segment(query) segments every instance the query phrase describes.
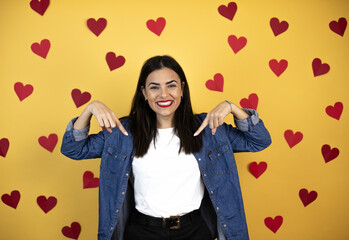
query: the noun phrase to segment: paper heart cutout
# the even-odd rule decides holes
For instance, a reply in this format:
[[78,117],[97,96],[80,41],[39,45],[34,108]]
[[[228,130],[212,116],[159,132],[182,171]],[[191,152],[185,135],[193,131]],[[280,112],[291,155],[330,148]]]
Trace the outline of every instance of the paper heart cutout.
[[89,18],[87,21],[87,25],[90,30],[98,37],[105,28],[107,24],[107,20],[104,18],[99,18],[97,21],[93,18]]
[[326,163],[333,160],[334,159],[338,157],[339,153],[339,149],[337,148],[335,148],[331,149],[330,145],[324,144],[326,145],[323,145],[321,150],[323,157],[325,161],[325,163]]
[[39,137],[38,141],[41,146],[50,152],[54,152],[53,151],[58,141],[58,137],[57,135],[53,133],[54,134],[50,134],[48,138],[45,136],[43,136]]
[[247,39],[244,37],[237,38],[235,35],[230,35],[228,38],[228,42],[230,46],[234,52],[235,54],[239,52],[242,48],[244,48],[247,43]]
[[38,43],[33,43],[31,46],[31,48],[32,52],[45,59],[46,59],[48,53],[50,49],[50,41],[47,39],[43,39],[40,44]]
[[319,58],[315,58],[312,63],[312,65],[314,77],[318,76],[323,75],[329,72],[330,68],[331,67],[327,64],[326,63],[322,64],[322,62]]
[[293,131],[291,130],[286,130],[284,133],[284,137],[286,140],[290,148],[294,147],[297,144],[302,141],[303,137],[303,134],[300,132],[293,133]]
[[316,200],[316,199],[318,195],[316,191],[307,192],[309,191],[306,189],[301,189],[299,192],[299,196],[304,206],[305,207],[311,203],[315,200]]
[[218,11],[220,15],[232,21],[236,13],[237,9],[237,4],[234,2],[230,2],[227,6],[223,5],[221,5],[218,7]]
[[3,194],[1,198],[1,199],[4,203],[5,204],[15,209],[16,209],[19,203],[21,196],[19,191],[15,190],[13,191],[12,191],[10,195],[8,194]]
[[289,25],[287,21],[285,21],[279,22],[279,19],[274,17],[275,18],[271,18],[270,22],[270,26],[275,36],[275,37],[284,32],[288,29]]
[[78,108],[86,103],[90,101],[91,97],[91,94],[88,92],[83,92],[83,93],[78,89],[73,89],[71,93],[72,98],[77,108]]
[[148,20],[146,23],[147,28],[152,32],[157,35],[160,36],[164,29],[166,25],[166,21],[165,18],[161,17],[159,17],[156,21],[152,19]]
[[110,71],[112,71],[123,66],[125,63],[125,58],[122,56],[121,55],[117,57],[116,56],[114,52],[108,52],[106,56],[106,60],[109,67]]
[[218,73],[216,75],[215,73],[213,80],[210,80],[212,79],[206,81],[205,85],[209,90],[223,92],[224,79],[222,74]]
[[70,227],[66,226],[62,228],[62,234],[66,237],[73,239],[78,239],[79,236],[81,231],[81,225],[77,222],[73,222]]
[[254,109],[257,110],[258,104],[258,95],[254,93],[253,93],[249,95],[248,99],[245,98],[241,99],[240,103],[241,107],[250,109]]
[[276,216],[274,219],[270,217],[265,218],[264,223],[265,221],[265,225],[273,232],[276,233],[281,226],[283,222],[283,217],[281,216]]
[[42,1],[37,0],[33,0],[30,2],[30,6],[34,11],[43,16],[49,5],[50,1],[48,0],[40,0]]
[[83,175],[83,187],[84,189],[89,188],[95,188],[99,186],[99,178],[94,178],[94,174],[93,173],[89,171],[85,171]]
[[47,198],[44,196],[41,196],[37,197],[37,203],[38,205],[45,213],[46,214],[55,207],[57,203],[57,199],[55,197],[51,196],[48,198]]
[[278,62],[276,59],[273,59],[269,61],[269,65],[270,69],[274,72],[277,77],[278,77],[285,71],[288,66],[288,64],[287,60],[283,59]]
[[338,22],[334,21],[331,21],[329,24],[330,29],[337,34],[343,37],[344,34],[347,26],[347,20],[344,18],[340,18],[339,17]]
[[249,169],[250,171],[253,176],[258,179],[266,170],[267,168],[267,163],[265,162],[260,162],[258,165],[257,162],[252,162],[251,164],[250,162]]
[[1,139],[0,140],[0,156],[4,157],[5,158],[7,154],[9,148],[9,144],[10,144],[8,139],[7,138],[3,138]]
[[14,86],[15,93],[16,93],[20,101],[22,101],[26,98],[31,95],[34,89],[32,85],[28,84],[26,85],[22,85],[24,84],[20,82],[16,82]]
[[328,116],[329,115],[331,117],[336,119],[339,120],[341,116],[343,109],[343,103],[341,102],[337,102],[333,105],[335,106],[328,105],[330,106],[327,106],[325,110]]

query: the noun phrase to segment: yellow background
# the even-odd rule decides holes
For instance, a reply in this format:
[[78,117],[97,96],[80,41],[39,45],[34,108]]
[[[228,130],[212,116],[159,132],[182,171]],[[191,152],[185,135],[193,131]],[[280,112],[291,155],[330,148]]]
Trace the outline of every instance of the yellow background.
[[[86,105],[76,108],[70,94],[74,88],[90,92],[93,100],[102,100],[120,117],[128,114],[141,66],[146,59],[156,54],[168,54],[177,59],[184,69],[190,85],[194,112],[207,112],[220,102],[227,99],[239,104],[240,100],[252,93],[257,93],[259,97],[258,111],[270,132],[274,143],[261,153],[244,153],[236,155],[251,240],[277,239],[282,240],[349,240],[348,208],[348,129],[348,56],[349,52],[348,27],[343,38],[329,29],[329,23],[342,17],[349,19],[349,2],[345,0],[276,0],[255,0],[235,1],[239,7],[232,22],[218,14],[217,8],[221,5],[227,5],[229,1],[188,1],[180,0],[174,1],[152,0],[145,1],[89,0],[52,0],[43,17],[30,9],[29,0],[17,0],[0,2],[0,53],[0,101],[1,107],[0,138],[9,138],[10,147],[6,157],[0,157],[0,195],[8,194],[15,190],[21,191],[21,199],[16,210],[0,202],[0,238],[5,240],[24,239],[68,239],[61,234],[61,229],[75,221],[80,223],[82,228],[79,239],[96,239],[98,219],[98,188],[82,189],[82,174],[88,170],[99,176],[99,160],[73,161],[61,155],[59,150],[65,127],[70,119],[79,115]],[[86,26],[87,19],[105,17],[108,22],[105,30],[97,38]],[[31,52],[30,45],[43,39],[50,39],[51,47],[46,60]],[[125,66],[110,72],[105,59],[106,53],[111,51],[126,58]],[[37,206],[36,199],[40,195],[55,196],[58,200],[56,207],[46,214]],[[38,137],[56,133],[60,141],[51,154],[38,144]],[[268,23],[273,16],[289,22],[289,29],[275,38]],[[149,31],[146,26],[146,20],[165,17],[167,24],[160,37]],[[224,76],[224,93],[207,90],[204,84],[218,72]],[[13,88],[16,82],[34,85],[33,95],[20,102]],[[247,46],[235,55],[227,41],[229,35],[243,36],[247,38]],[[270,69],[268,65],[270,59],[285,59],[289,62],[286,71],[278,78]],[[290,149],[283,135],[286,129],[303,132],[303,141]],[[311,65],[314,58],[319,58],[331,67],[329,73],[318,77],[313,76]],[[344,104],[344,110],[339,122],[325,114],[325,107],[339,101]],[[248,172],[248,166],[252,161],[268,163],[268,169],[258,180]],[[285,221],[275,235],[264,224],[264,218],[282,215]],[[300,188],[317,191],[319,197],[305,208],[298,195]],[[326,164],[321,153],[321,147],[325,143],[340,150],[339,156]],[[97,122],[93,120],[91,132],[100,131]]]

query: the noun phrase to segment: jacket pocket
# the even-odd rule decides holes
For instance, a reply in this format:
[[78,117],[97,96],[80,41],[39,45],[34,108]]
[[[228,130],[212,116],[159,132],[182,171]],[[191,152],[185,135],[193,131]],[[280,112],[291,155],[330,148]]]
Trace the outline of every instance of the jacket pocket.
[[127,157],[127,154],[117,147],[113,145],[109,144],[103,157],[102,156],[101,168],[101,172],[108,178],[113,178],[117,176],[122,168],[125,161]]
[[228,144],[227,143],[223,143],[223,144],[210,150],[208,153],[209,160],[210,158],[209,164],[213,171],[218,175],[226,175],[231,173],[236,167],[235,160],[233,154],[233,153],[229,148]]

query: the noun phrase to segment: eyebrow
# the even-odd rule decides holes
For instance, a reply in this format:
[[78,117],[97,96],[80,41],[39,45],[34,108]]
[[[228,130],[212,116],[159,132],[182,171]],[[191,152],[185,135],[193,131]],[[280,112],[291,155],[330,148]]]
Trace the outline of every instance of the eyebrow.
[[[166,84],[170,84],[174,82],[178,84],[176,80],[171,80],[167,82],[166,83]],[[161,85],[159,83],[151,82],[148,84],[148,86],[152,84],[157,85]]]

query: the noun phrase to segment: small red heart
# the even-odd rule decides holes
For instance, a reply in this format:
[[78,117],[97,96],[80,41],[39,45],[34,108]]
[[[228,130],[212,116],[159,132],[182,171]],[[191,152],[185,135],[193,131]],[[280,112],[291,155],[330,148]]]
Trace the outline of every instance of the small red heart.
[[83,187],[84,189],[89,188],[95,188],[99,186],[99,178],[94,178],[94,174],[93,173],[89,171],[85,171],[85,173],[83,175]]
[[91,94],[88,92],[83,92],[83,93],[78,89],[73,89],[71,93],[72,98],[77,108],[78,108],[86,103],[90,101],[91,97]]
[[326,107],[326,112],[328,116],[329,114],[329,116],[334,118],[338,120],[340,119],[343,109],[343,103],[341,102],[336,102],[333,107],[330,105]]
[[24,86],[23,83],[19,82],[18,82],[14,84],[14,89],[20,101],[22,101],[26,98],[32,94],[33,90],[34,90],[32,85],[28,84]]
[[0,156],[1,156],[5,158],[7,154],[9,147],[9,140],[7,138],[3,138],[1,139],[0,140]]
[[277,77],[278,77],[285,71],[288,66],[288,64],[287,60],[283,59],[279,62],[275,59],[273,59],[269,61],[269,65],[270,69],[274,72]]
[[267,163],[265,162],[260,162],[258,165],[257,162],[253,162],[249,165],[249,169],[251,173],[254,177],[258,179],[266,170],[267,168]]
[[125,63],[125,58],[122,56],[121,55],[117,57],[116,56],[114,52],[108,52],[106,56],[106,60],[109,67],[110,71],[112,71],[124,65]]
[[327,64],[326,63],[322,64],[322,62],[319,58],[315,58],[312,63],[312,65],[314,77],[328,73],[330,69],[330,66]]
[[270,26],[275,36],[275,37],[284,32],[288,29],[289,25],[287,21],[285,21],[279,22],[279,19],[274,17],[275,18],[271,18],[270,22]]
[[42,210],[46,213],[47,213],[55,207],[57,203],[57,199],[56,198],[52,196],[48,198],[47,198],[44,196],[41,196],[37,197],[37,203]]
[[11,195],[7,194],[3,194],[1,198],[4,203],[9,206],[15,209],[16,209],[20,200],[20,198],[21,196],[19,191],[15,190],[11,192]]
[[286,140],[290,148],[294,147],[297,144],[301,141],[302,141],[303,137],[303,134],[300,132],[293,133],[293,131],[291,130],[286,130],[284,133],[284,137]]
[[253,93],[249,95],[248,99],[244,98],[240,101],[240,103],[241,107],[250,109],[254,109],[257,110],[258,102],[258,95],[254,93]]
[[334,159],[338,157],[339,153],[339,149],[337,148],[330,149],[332,148],[328,145],[326,144],[324,145],[323,145],[321,150],[323,157],[325,161],[325,163],[326,163],[333,160]]
[[235,54],[239,52],[242,48],[244,48],[247,43],[247,39],[244,37],[237,38],[235,35],[230,35],[228,38],[228,42],[230,46],[234,52]]
[[99,18],[97,21],[93,18],[89,18],[87,21],[87,25],[90,30],[98,37],[105,28],[107,24],[107,20],[104,18]]
[[38,43],[33,43],[31,46],[31,48],[32,52],[40,56],[45,59],[46,59],[48,53],[50,49],[50,41],[46,39],[43,39],[40,44]]
[[49,5],[50,1],[48,0],[40,0],[42,1],[36,0],[32,0],[30,3],[30,7],[39,14],[43,16]]
[[330,29],[334,32],[343,37],[344,34],[347,26],[347,20],[344,18],[339,18],[338,22],[334,21],[331,21],[329,24]]
[[166,21],[165,18],[161,17],[159,17],[156,21],[152,19],[148,20],[146,23],[147,28],[152,32],[157,35],[160,36],[166,25]]
[[301,189],[299,192],[299,196],[304,206],[305,207],[311,203],[315,200],[316,200],[316,199],[318,195],[316,191],[312,191],[309,193],[307,189]]
[[265,221],[265,225],[273,232],[276,233],[281,226],[283,222],[283,217],[281,216],[276,216],[274,219],[270,217],[265,218],[264,223]]
[[71,222],[71,227],[66,226],[62,228],[62,232],[64,236],[73,239],[78,239],[79,236],[81,231],[81,225],[77,222],[73,222],[72,224]]
[[53,151],[58,141],[58,137],[57,135],[53,133],[54,134],[50,134],[48,138],[45,136],[41,136],[38,140],[39,144],[44,148],[50,152],[54,152]]
[[237,4],[234,2],[230,2],[227,6],[223,5],[219,6],[218,9],[219,14],[224,17],[232,21],[236,13],[237,9]]
[[215,73],[213,80],[207,80],[205,84],[206,86],[209,90],[223,92],[224,79],[222,74],[218,73],[216,75]]

